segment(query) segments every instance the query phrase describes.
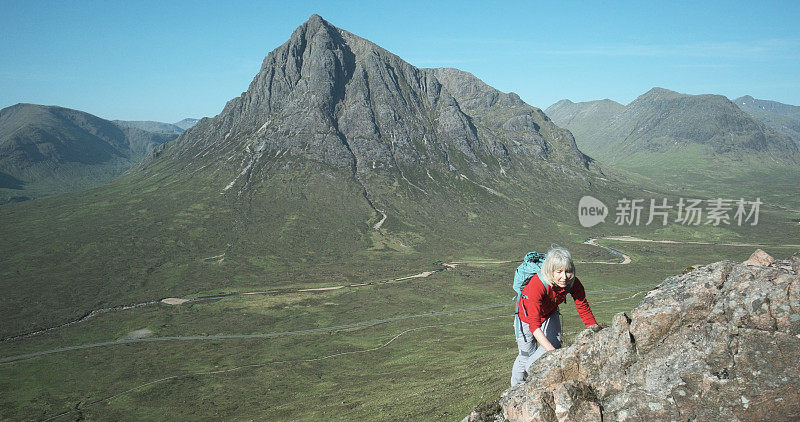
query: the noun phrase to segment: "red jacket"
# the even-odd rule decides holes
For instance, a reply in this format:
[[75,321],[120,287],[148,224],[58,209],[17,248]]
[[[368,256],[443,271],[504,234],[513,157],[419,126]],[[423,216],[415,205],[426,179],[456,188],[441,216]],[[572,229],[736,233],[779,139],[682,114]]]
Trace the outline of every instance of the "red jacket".
[[[549,287],[546,293],[543,283],[535,273],[522,291],[522,296],[518,303],[519,316],[522,321],[528,323],[532,332],[541,327],[542,323],[557,309],[558,305],[566,301],[567,290],[554,285]],[[576,276],[569,292],[573,297],[576,309],[584,324],[588,327],[597,323],[586,299],[584,287]]]

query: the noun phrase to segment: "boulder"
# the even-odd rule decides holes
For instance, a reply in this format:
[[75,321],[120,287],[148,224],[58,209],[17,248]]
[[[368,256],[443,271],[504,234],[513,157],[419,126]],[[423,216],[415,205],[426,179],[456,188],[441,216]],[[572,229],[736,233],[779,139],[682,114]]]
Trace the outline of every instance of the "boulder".
[[630,314],[620,313],[614,316],[610,326],[596,333],[588,330],[581,333],[570,346],[547,354],[530,368],[530,380],[504,391],[495,415],[481,415],[482,420],[533,421],[672,420],[800,420],[800,254],[787,261],[776,261],[766,254],[757,253],[758,265],[724,261],[700,267],[685,274],[668,278],[648,294]]
[[775,263],[775,259],[767,253],[761,249],[757,249],[743,264],[748,265],[769,266]]

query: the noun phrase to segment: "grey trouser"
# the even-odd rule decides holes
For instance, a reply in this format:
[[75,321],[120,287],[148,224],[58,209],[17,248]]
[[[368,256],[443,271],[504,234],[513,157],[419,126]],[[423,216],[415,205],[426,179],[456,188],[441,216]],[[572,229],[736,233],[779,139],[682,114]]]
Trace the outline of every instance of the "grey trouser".
[[[531,331],[528,324],[518,320],[514,327],[522,327],[516,330],[516,338],[519,353],[512,367],[511,386],[518,384],[525,381],[527,377],[527,370],[531,364],[545,354],[544,348],[539,346]],[[560,348],[562,338],[560,318],[560,313],[557,309],[546,319],[541,328],[546,337],[556,349]]]

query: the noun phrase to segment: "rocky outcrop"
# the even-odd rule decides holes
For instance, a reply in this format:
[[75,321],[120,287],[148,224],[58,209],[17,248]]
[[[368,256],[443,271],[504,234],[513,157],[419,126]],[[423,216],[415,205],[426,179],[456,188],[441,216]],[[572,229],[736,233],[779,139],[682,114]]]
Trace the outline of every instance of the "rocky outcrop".
[[800,414],[800,253],[785,261],[776,261],[761,251],[742,264],[725,261],[704,266],[686,274],[669,278],[648,294],[629,316],[623,313],[615,315],[610,326],[596,333],[582,332],[571,346],[548,354],[531,367],[529,381],[504,391],[494,414],[474,412],[466,420],[550,421],[624,420],[798,420]]

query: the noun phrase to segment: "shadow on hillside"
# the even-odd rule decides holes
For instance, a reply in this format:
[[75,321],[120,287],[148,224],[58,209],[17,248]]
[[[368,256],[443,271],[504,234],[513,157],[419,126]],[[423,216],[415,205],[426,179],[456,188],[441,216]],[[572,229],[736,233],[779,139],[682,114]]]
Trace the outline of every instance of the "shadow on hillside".
[[17,190],[23,190],[23,182],[20,180],[12,176],[2,172],[0,172],[0,188],[12,189]]

